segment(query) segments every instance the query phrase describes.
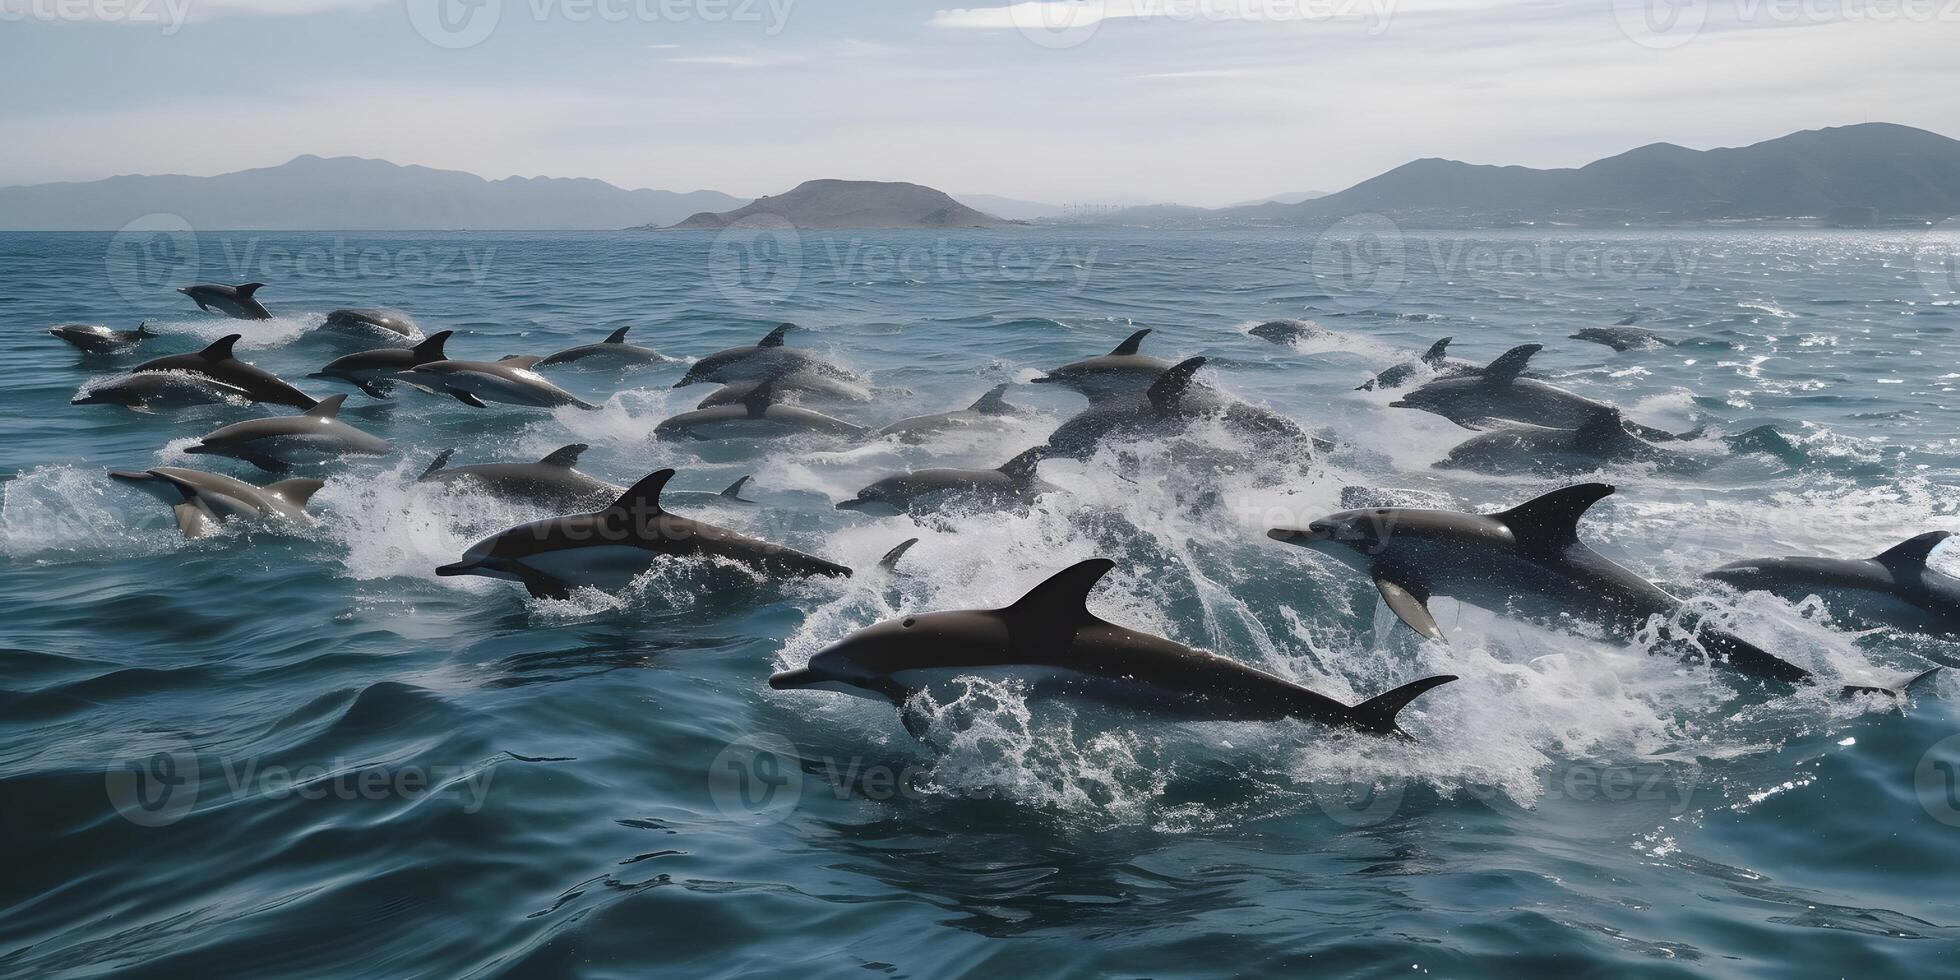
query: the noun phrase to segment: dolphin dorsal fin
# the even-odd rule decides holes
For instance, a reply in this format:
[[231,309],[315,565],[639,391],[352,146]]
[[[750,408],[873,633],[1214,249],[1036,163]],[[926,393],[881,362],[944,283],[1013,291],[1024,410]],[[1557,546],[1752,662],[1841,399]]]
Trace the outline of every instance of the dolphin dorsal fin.
[[1596,413],[1576,430],[1576,443],[1582,449],[1596,449],[1603,448],[1616,437],[1625,434],[1623,416],[1617,408],[1608,407]]
[[625,516],[655,516],[665,513],[661,506],[660,497],[665,485],[675,474],[675,469],[667,468],[652,473],[629,488],[607,509],[606,513],[615,513]]
[[428,480],[432,476],[446,467],[456,450],[451,448],[440,451],[429,465],[418,477],[418,481]]
[[304,510],[314,493],[324,487],[324,481],[313,478],[291,478],[266,485],[263,489],[280,497],[295,507]]
[[544,358],[540,355],[526,354],[509,354],[499,358],[498,363],[521,369],[527,369],[534,366]]
[[722,491],[719,496],[743,502],[744,498],[740,498],[740,493],[744,486],[752,480],[752,475],[743,475]]
[[785,336],[790,330],[795,329],[795,324],[786,322],[779,325],[757,343],[757,347],[766,348],[783,346]]
[[1946,531],[1931,531],[1912,537],[1876,556],[1874,560],[1894,571],[1923,570],[1932,551],[1953,533]]
[[1125,356],[1137,354],[1141,343],[1146,336],[1152,332],[1151,327],[1136,331],[1124,341],[1112,349],[1109,356]]
[[241,334],[227,335],[212,343],[199,352],[199,357],[207,361],[220,361],[234,359],[233,346],[242,338]]
[[570,469],[576,465],[582,453],[591,447],[586,444],[569,444],[554,451],[542,458],[538,464],[543,465]]
[[1039,462],[1044,458],[1047,446],[1039,445],[1022,452],[999,467],[998,471],[1018,481],[1028,481],[1035,475]]
[[981,396],[969,406],[968,410],[988,414],[1005,414],[1013,408],[1003,401],[1003,395],[1011,385],[1004,383],[993,388]]
[[898,562],[911,547],[918,543],[919,538],[913,537],[902,541],[887,552],[878,562],[880,568],[888,572],[893,572]]
[[453,335],[453,330],[443,330],[429,336],[412,348],[412,353],[418,364],[447,359],[444,349],[445,342]]
[[1086,607],[1088,593],[1114,566],[1115,562],[1104,558],[1094,558],[1073,565],[1055,574],[1035,587],[1014,603],[1001,611],[1013,624],[1043,634],[1065,633],[1072,636],[1077,628],[1097,619]]
[[242,298],[248,299],[252,298],[255,293],[266,284],[258,282],[251,282],[238,285],[234,287],[234,292]]
[[333,395],[319,401],[312,407],[305,411],[304,416],[326,419],[332,419],[336,418],[347,396],[345,393]]
[[1494,360],[1483,372],[1484,380],[1494,384],[1506,384],[1515,380],[1524,370],[1530,358],[1543,349],[1543,345],[1533,343],[1517,346],[1507,351]]
[[137,337],[144,337],[144,338],[156,336],[155,332],[148,329],[148,322],[145,320],[140,322],[134,332]]
[[1614,492],[1614,486],[1600,483],[1587,483],[1570,486],[1555,490],[1492,516],[1509,527],[1521,547],[1530,550],[1547,551],[1567,547],[1577,543],[1577,522],[1590,506]]
[[1437,341],[1428,348],[1420,358],[1423,362],[1432,365],[1440,364],[1445,360],[1447,348],[1452,341],[1453,337],[1444,337]]
[[1160,411],[1173,411],[1191,384],[1195,372],[1205,364],[1207,359],[1202,356],[1196,356],[1167,369],[1151,384],[1147,392],[1148,401]]
[[760,382],[740,397],[739,404],[746,409],[751,417],[761,416],[776,398],[775,379],[771,378]]
[[618,329],[608,336],[604,342],[608,344],[624,344],[627,333],[631,330],[631,324]]

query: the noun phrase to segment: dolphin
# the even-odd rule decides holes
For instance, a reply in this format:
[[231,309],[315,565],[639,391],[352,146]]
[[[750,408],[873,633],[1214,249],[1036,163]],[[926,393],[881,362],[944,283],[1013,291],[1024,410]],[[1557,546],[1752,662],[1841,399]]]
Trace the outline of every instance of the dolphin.
[[[1611,407],[1547,382],[1521,376],[1527,362],[1543,345],[1525,344],[1506,352],[1477,375],[1439,378],[1425,383],[1393,403],[1390,407],[1418,409],[1440,415],[1468,429],[1486,428],[1502,422],[1520,422],[1552,428],[1577,429]],[[1681,436],[1629,421],[1626,427],[1639,437],[1653,441],[1673,441]]]
[[[1578,539],[1577,521],[1592,504],[1614,492],[1612,485],[1587,483],[1562,488],[1490,516],[1404,507],[1344,511],[1311,523],[1306,529],[1272,528],[1268,537],[1325,554],[1368,575],[1391,610],[1416,633],[1440,641],[1444,635],[1426,606],[1431,595],[1444,594],[1495,612],[1509,612],[1531,621],[1563,626],[1578,622],[1595,623],[1628,640],[1655,618],[1680,622],[1692,635],[1693,645],[1726,667],[1757,678],[1790,683],[1815,682],[1813,674],[1685,612],[1681,601],[1638,575],[1596,553]],[[1844,694],[1900,692],[1900,688],[1845,687]]]
[[1437,341],[1415,360],[1400,362],[1379,372],[1354,390],[1391,390],[1400,387],[1416,375],[1419,370],[1429,370],[1443,377],[1453,367],[1467,367],[1466,362],[1454,361],[1446,356],[1447,347],[1452,341],[1453,337],[1444,337]]
[[929,436],[952,429],[971,429],[997,425],[1004,420],[1026,414],[1025,409],[1005,402],[1003,397],[1010,385],[1001,384],[991,389],[965,409],[902,419],[878,431],[878,435],[908,442],[922,441]]
[[1105,355],[1070,362],[1050,371],[1044,376],[1031,379],[1031,383],[1054,384],[1076,391],[1093,401],[1111,395],[1135,393],[1145,389],[1163,372],[1173,366],[1172,362],[1138,353],[1142,340],[1153,331],[1147,328],[1135,332]]
[[655,437],[662,439],[687,438],[705,440],[781,438],[809,434],[859,438],[869,435],[870,429],[808,409],[774,401],[773,382],[764,382],[749,392],[740,404],[719,406],[685,412],[662,421],[654,428]]
[[166,371],[122,375],[92,380],[80,388],[70,404],[83,405],[120,405],[144,412],[184,406],[222,404],[248,405],[250,398],[244,390],[200,375],[179,371]]
[[625,338],[632,326],[625,326],[614,331],[603,342],[572,347],[550,354],[537,361],[535,366],[542,367],[576,363],[586,368],[622,368],[640,366],[676,360],[651,348],[627,343]]
[[1648,350],[1662,347],[1675,346],[1676,342],[1654,331],[1626,325],[1583,328],[1570,335],[1570,339],[1582,340],[1607,346],[1618,352],[1625,352],[1633,350]]
[[582,473],[574,468],[580,456],[590,446],[576,443],[561,447],[534,463],[489,463],[448,468],[447,464],[454,453],[453,449],[442,450],[416,481],[479,487],[495,497],[546,507],[604,503],[617,497],[620,488]]
[[850,383],[862,383],[863,379],[854,372],[808,352],[784,347],[784,336],[797,326],[783,322],[753,346],[726,349],[703,358],[691,365],[682,378],[674,383],[675,388],[703,382],[731,383],[741,381],[756,382],[787,374],[815,374]]
[[1277,344],[1292,345],[1305,340],[1322,338],[1332,336],[1333,332],[1309,320],[1293,319],[1281,319],[1260,324],[1249,329],[1248,334]]
[[1041,490],[1034,478],[1045,447],[1034,447],[995,469],[966,469],[944,468],[926,469],[883,478],[860,490],[854,498],[837,503],[836,509],[875,513],[926,512],[971,505],[998,508],[1030,501]]
[[232,349],[242,335],[232,334],[219,339],[198,352],[166,356],[143,362],[131,369],[134,373],[178,371],[201,375],[240,390],[252,401],[307,409],[317,404],[316,400],[271,373],[236,358]]
[[1009,606],[918,614],[864,628],[821,650],[803,667],[773,674],[769,685],[776,690],[832,690],[869,699],[886,699],[900,708],[919,690],[964,676],[1010,676],[1025,681],[1032,694],[1077,696],[1186,720],[1267,721],[1294,718],[1375,735],[1408,736],[1397,723],[1397,714],[1418,695],[1456,679],[1452,674],[1427,677],[1350,706],[1234,660],[1102,620],[1087,609],[1088,593],[1115,563],[1098,557],[1061,570]]
[[255,298],[256,293],[265,284],[253,282],[235,286],[218,284],[200,284],[179,288],[177,291],[189,297],[204,311],[216,310],[232,318],[250,320],[269,320],[273,316]]
[[184,449],[185,453],[239,458],[269,472],[282,472],[297,464],[348,455],[384,455],[394,450],[390,443],[336,419],[346,395],[338,393],[323,400],[301,415],[260,418],[224,426],[202,437],[200,442]]
[[109,471],[110,478],[140,490],[171,506],[179,528],[188,539],[207,535],[215,525],[234,518],[249,520],[275,518],[302,523],[312,522],[304,509],[311,496],[325,484],[320,480],[308,478],[285,479],[262,487],[216,473],[176,467],[157,467],[141,471]]
[[1818,557],[1784,557],[1749,559],[1728,564],[1707,573],[1707,577],[1744,591],[1767,591],[1795,603],[1813,595],[1822,598],[1834,614],[1855,623],[1890,627],[1909,632],[1950,636],[1960,635],[1960,579],[1927,566],[1932,550],[1952,535],[1949,531],[1934,531],[1915,536],[1870,559],[1838,559]]
[[1457,469],[1493,475],[1533,474],[1562,475],[1591,472],[1610,465],[1646,465],[1668,474],[1689,475],[1704,472],[1714,466],[1713,461],[1654,446],[1628,430],[1620,411],[1609,408],[1575,430],[1519,424],[1481,433],[1454,447],[1445,459],[1435,464],[1438,468]]
[[754,478],[749,475],[743,475],[721,491],[681,490],[666,490],[662,496],[663,500],[689,500],[703,503],[752,505],[756,501],[740,496],[742,490]]
[[520,356],[498,361],[441,360],[418,364],[401,374],[399,379],[437,392],[448,394],[473,407],[487,407],[486,401],[524,406],[552,408],[568,405],[587,410],[596,410],[600,407],[564,390],[538,374]]
[[330,362],[321,371],[310,374],[309,378],[342,381],[358,388],[371,397],[381,399],[390,397],[388,387],[400,379],[399,375],[419,365],[445,359],[444,345],[454,332],[445,330],[429,336],[411,348],[387,347],[345,355]]
[[96,324],[64,324],[49,328],[49,334],[70,344],[86,354],[111,355],[128,353],[146,339],[157,335],[147,328],[147,322],[143,320],[135,330],[120,331]]
[[1085,459],[1094,454],[1098,446],[1107,441],[1173,437],[1185,431],[1191,424],[1208,419],[1218,419],[1235,433],[1270,444],[1273,440],[1310,451],[1311,439],[1297,424],[1272,412],[1231,399],[1193,381],[1193,375],[1207,360],[1199,355],[1165,370],[1141,395],[1105,397],[1064,422],[1050,436],[1046,444],[1047,454],[1065,458]]
[[476,575],[522,582],[534,598],[568,598],[571,588],[584,586],[616,591],[664,559],[700,557],[731,562],[774,576],[850,576],[848,567],[663,510],[661,492],[676,471],[662,468],[625,491],[612,505],[598,512],[553,518],[522,524],[476,542],[458,561],[436,568],[437,576]]
[[806,402],[867,403],[873,400],[872,392],[860,386],[823,375],[811,373],[789,373],[763,380],[731,382],[720,387],[697,403],[696,408],[707,408],[723,405],[741,404],[762,383],[772,384],[777,398]]
[[423,333],[413,322],[401,314],[371,309],[338,309],[329,312],[319,330],[366,340],[378,339],[392,343],[412,344],[424,339]]

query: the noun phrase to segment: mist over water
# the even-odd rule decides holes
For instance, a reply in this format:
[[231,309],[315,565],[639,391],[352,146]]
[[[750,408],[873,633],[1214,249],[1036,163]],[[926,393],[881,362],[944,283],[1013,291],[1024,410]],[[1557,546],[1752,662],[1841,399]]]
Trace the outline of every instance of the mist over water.
[[[344,972],[374,975],[731,973],[811,965],[925,976],[979,968],[1098,973],[1418,971],[1458,976],[1554,971],[1746,972],[1769,956],[1838,976],[1949,971],[1960,924],[1955,677],[1921,687],[1908,709],[1826,693],[1960,660],[1960,645],[1839,627],[1830,608],[1712,588],[1698,574],[1736,558],[1784,553],[1866,558],[1924,530],[1960,530],[1952,412],[1960,310],[1915,261],[1925,242],[1909,233],[1559,233],[1405,234],[1361,272],[1301,233],[838,233],[758,258],[708,234],[231,235],[200,238],[198,280],[263,280],[268,323],[218,320],[111,260],[108,235],[0,235],[0,494],[0,791],[17,871],[0,878],[0,972]],[[1353,571],[1264,535],[1347,507],[1354,494],[1494,511],[1575,479],[1490,477],[1431,467],[1472,432],[1355,386],[1447,335],[1452,357],[1481,364],[1520,342],[1545,344],[1532,369],[1672,433],[1716,464],[1692,478],[1624,466],[1586,477],[1618,486],[1581,521],[1582,539],[1826,684],[1792,693],[1617,642],[1540,629],[1442,597],[1431,605],[1448,643],[1420,642]],[[686,361],[630,372],[544,371],[600,410],[483,409],[405,389],[386,402],[306,375],[354,347],[312,329],[341,306],[400,309],[462,359],[550,353],[634,324],[631,341],[691,360],[797,322],[788,341],[866,373],[877,399],[821,410],[871,426],[966,406],[990,387],[1107,350],[1146,326],[1145,354],[1211,359],[1201,378],[1338,443],[1311,461],[1277,458],[1221,429],[1041,464],[1049,493],[1017,512],[878,518],[833,509],[876,478],[913,467],[1001,465],[1085,404],[1053,386],[1016,384],[1006,396],[1031,416],[918,444],[825,440],[740,446],[655,442],[652,427],[714,390],[672,387]],[[1101,555],[1118,563],[1089,601],[1101,618],[1217,651],[1350,704],[1427,674],[1460,674],[1403,713],[1412,743],[1339,735],[1309,724],[1174,723],[1111,707],[1033,699],[1009,678],[966,677],[911,704],[920,740],[882,703],[765,684],[853,629],[913,612],[1006,604],[1066,564]],[[852,579],[773,582],[688,562],[654,569],[621,593],[534,601],[512,582],[434,576],[476,539],[544,513],[415,479],[444,448],[456,464],[534,460],[573,441],[590,444],[578,468],[620,486],[673,465],[671,490],[717,491],[746,474],[753,506],[694,497],[671,509],[852,566]],[[218,404],[143,412],[67,404],[92,379],[235,332],[240,354],[318,396],[349,392],[342,419],[397,444],[397,454],[324,465],[310,526],[240,527],[186,542],[161,503],[107,481],[105,470],[181,464],[266,482],[249,465],[181,452],[205,431],[283,409]],[[161,335],[130,356],[84,359],[44,331],[66,321],[128,329],[144,318]],[[1624,354],[1566,337],[1629,316],[1678,345]],[[349,248],[388,256],[374,277],[298,262],[283,279],[252,264]],[[1334,334],[1283,347],[1245,332],[1277,318],[1310,319]],[[135,796],[163,759],[179,779],[158,809]],[[1776,451],[1734,452],[1723,439],[1769,424]],[[876,560],[908,537],[921,539],[891,575]]]

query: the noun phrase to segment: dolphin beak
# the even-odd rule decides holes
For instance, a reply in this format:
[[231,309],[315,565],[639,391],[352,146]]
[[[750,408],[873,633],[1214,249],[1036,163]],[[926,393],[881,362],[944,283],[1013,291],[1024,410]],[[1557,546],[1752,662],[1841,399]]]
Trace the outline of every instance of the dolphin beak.
[[108,474],[110,478],[121,482],[130,483],[148,482],[158,478],[147,472],[117,471],[111,470]]
[[670,387],[675,388],[679,388],[698,383],[699,379],[691,376],[685,376],[677,381]]
[[1053,376],[1043,375],[1029,380],[1029,383],[1034,384],[1054,383],[1056,380]]
[[204,444],[200,443],[195,445],[187,446],[182,450],[187,454],[214,454],[215,450]]
[[823,679],[807,666],[802,668],[776,673],[770,677],[769,684],[772,689],[789,690],[807,687],[820,683]]
[[1268,529],[1267,536],[1274,540],[1304,546],[1331,540],[1333,536],[1332,528],[1322,522],[1314,522],[1305,529],[1285,528]]
[[847,500],[836,502],[835,509],[847,511],[860,511],[868,502],[860,497]]
[[464,561],[460,561],[441,566],[435,569],[436,575],[444,577],[450,577],[474,574],[478,566],[476,562]]
[[1414,407],[1405,399],[1398,399],[1389,403],[1389,407],[1404,408],[1410,408]]

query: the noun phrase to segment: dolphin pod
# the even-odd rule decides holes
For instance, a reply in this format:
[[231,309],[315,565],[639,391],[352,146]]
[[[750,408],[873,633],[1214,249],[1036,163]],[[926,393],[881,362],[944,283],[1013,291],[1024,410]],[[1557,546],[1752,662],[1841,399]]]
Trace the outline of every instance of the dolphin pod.
[[[1426,676],[1351,705],[1216,654],[1106,622],[1088,611],[1088,595],[1114,565],[1100,558],[1063,569],[1007,607],[922,613],[858,630],[769,681],[777,690],[828,689],[893,701],[918,735],[905,702],[940,678],[1003,674],[1026,681],[1030,691],[1127,705],[1170,717],[1239,720],[1298,719],[1375,736],[1406,736],[1397,715],[1420,695],[1456,677]],[[1702,619],[1673,595],[1595,552],[1579,539],[1578,520],[1613,487],[1582,482],[1492,514],[1387,506],[1379,493],[1342,494],[1347,509],[1300,528],[1274,527],[1267,537],[1315,551],[1362,572],[1402,623],[1432,640],[1445,638],[1427,603],[1439,594],[1548,626],[1587,624],[1629,641],[1664,621],[1663,646],[1775,684],[1817,684],[1813,672]],[[576,469],[586,444],[571,442],[537,460],[450,465],[454,450],[440,452],[417,481],[454,486],[557,512],[483,538],[434,573],[517,581],[533,597],[563,599],[579,588],[617,589],[664,563],[693,560],[740,567],[763,578],[851,577],[851,567],[670,511],[674,503],[743,504],[748,475],[721,491],[667,489],[676,471],[663,467],[625,490]],[[1113,443],[1183,436],[1215,423],[1269,455],[1311,450],[1314,442],[1296,422],[1197,381],[1206,357],[1169,361],[1141,354],[1145,328],[1103,355],[1071,362],[1032,380],[1081,392],[1090,402],[1038,444],[996,468],[929,467],[880,477],[835,508],[869,514],[1024,506],[1049,489],[1036,476],[1044,459],[1085,459]],[[1397,388],[1427,377],[1394,404],[1433,412],[1479,432],[1437,465],[1491,472],[1566,473],[1631,462],[1666,472],[1697,472],[1707,461],[1652,444],[1682,437],[1627,421],[1618,409],[1551,384],[1525,370],[1540,344],[1521,344],[1484,366],[1448,358],[1445,337],[1415,359],[1383,370],[1363,390]],[[783,343],[793,325],[781,324],[754,345],[719,351],[692,363],[676,385],[721,383],[697,408],[658,423],[658,438],[890,437],[914,443],[1026,414],[996,385],[965,408],[904,418],[876,429],[782,401],[786,397],[865,403],[874,399],[860,374]],[[234,333],[197,352],[150,359],[123,376],[85,385],[76,402],[151,406],[216,402],[285,404],[305,411],[223,425],[185,449],[186,454],[231,457],[274,473],[340,456],[391,454],[395,446],[338,418],[346,394],[319,401],[233,355]],[[1868,559],[1789,557],[1742,560],[1708,572],[1709,580],[1796,601],[1817,595],[1846,620],[1939,635],[1960,635],[1960,580],[1929,568],[1926,559],[1948,533],[1932,531]],[[386,399],[398,383],[470,403],[596,407],[548,381],[533,368],[572,364],[624,367],[673,359],[627,342],[623,327],[599,343],[487,362],[446,358],[447,329],[417,342],[345,355],[314,374]],[[110,479],[165,501],[186,537],[207,534],[224,521],[302,522],[320,479],[296,476],[261,486],[221,474],[163,466],[110,472]],[[124,353],[153,334],[69,324],[49,332],[88,353]],[[186,287],[202,307],[248,318],[263,314],[251,285]],[[328,316],[329,324],[406,339],[414,326],[392,314],[344,309]],[[1289,343],[1320,329],[1305,321],[1272,321],[1250,334]],[[1932,670],[1886,686],[1845,686],[1843,693],[1901,695]],[[877,567],[891,574],[914,537],[887,551]]]

